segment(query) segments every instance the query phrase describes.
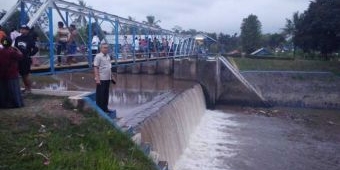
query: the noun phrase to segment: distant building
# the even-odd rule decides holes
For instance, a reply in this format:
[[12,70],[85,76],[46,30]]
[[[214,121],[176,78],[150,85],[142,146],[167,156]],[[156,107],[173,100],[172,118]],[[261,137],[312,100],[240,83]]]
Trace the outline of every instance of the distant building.
[[227,53],[228,56],[238,57],[241,57],[242,55],[242,53],[238,50],[234,50]]
[[265,48],[261,48],[251,53],[250,55],[255,56],[269,56],[273,55],[271,51]]

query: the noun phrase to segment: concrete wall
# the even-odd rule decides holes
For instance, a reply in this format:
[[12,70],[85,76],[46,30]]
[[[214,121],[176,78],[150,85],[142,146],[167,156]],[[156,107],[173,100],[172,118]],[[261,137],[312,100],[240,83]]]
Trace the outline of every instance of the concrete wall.
[[217,92],[218,90],[217,89],[219,81],[218,71],[216,63],[216,61],[212,60],[214,61],[201,60],[195,57],[191,58],[181,59],[176,59],[174,62],[174,72],[173,77],[176,79],[194,81],[196,81],[202,85],[202,88],[206,99],[206,103],[209,108],[211,108],[214,106],[218,96]]
[[148,74],[172,74],[175,79],[195,81],[201,84],[206,99],[206,103],[209,108],[213,108],[216,103],[231,104],[240,104],[256,106],[257,105],[264,105],[265,101],[261,94],[240,74],[238,70],[233,67],[224,57],[208,59],[206,58],[199,58],[196,56],[180,59],[168,59],[143,63],[137,63],[133,65],[125,66],[120,66],[117,68],[117,72],[122,73],[130,73],[137,74],[141,73]]
[[262,95],[259,90],[255,89],[252,84],[251,84],[240,74],[238,69],[236,69],[225,57],[220,57],[217,62],[220,73],[219,77],[220,79],[219,86],[219,90],[218,95],[219,93],[218,102],[221,103],[242,105],[259,106],[264,106],[268,105],[268,104]]
[[174,71],[173,76],[175,79],[188,80],[196,81],[197,79],[197,64],[196,59],[189,58],[186,58],[182,59],[175,59],[174,62]]
[[215,60],[197,60],[197,80],[202,86],[203,91],[206,99],[206,104],[209,108],[213,108],[218,100],[219,95],[220,75],[220,70],[218,69],[218,65]]
[[243,77],[227,60],[213,59],[212,60],[192,58],[186,59],[179,59],[174,61],[174,78],[184,80],[196,81],[201,84],[206,99],[206,103],[209,108],[213,108],[216,103],[250,105],[254,106],[259,105],[265,105],[266,103],[264,99],[260,93],[248,82]]
[[137,63],[129,65],[122,65],[117,67],[117,72],[120,73],[128,73],[137,74],[141,73],[148,74],[165,74],[167,75],[172,74],[173,70],[173,59],[164,59],[162,60],[152,61],[144,63]]

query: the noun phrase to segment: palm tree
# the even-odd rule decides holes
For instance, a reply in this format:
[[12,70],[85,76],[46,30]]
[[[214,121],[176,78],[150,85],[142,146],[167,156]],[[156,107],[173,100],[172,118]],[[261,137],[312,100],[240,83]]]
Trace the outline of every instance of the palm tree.
[[128,16],[128,20],[131,21],[135,21],[135,18],[131,17],[133,16]]
[[[132,31],[130,26],[125,24],[122,26],[121,27],[120,34],[124,35],[131,34]],[[133,17],[129,16],[128,15],[128,20],[131,21],[135,21],[135,19]]]
[[283,27],[283,33],[287,36],[294,37],[296,30],[296,26],[299,20],[299,16],[300,16],[298,12],[295,12],[293,15],[292,21],[291,19],[286,19],[286,24],[284,29]]
[[[86,16],[84,15],[76,13],[74,13],[70,15],[70,17],[75,18],[73,22],[72,23],[76,25],[78,28],[82,27],[86,27],[87,21]],[[87,8],[87,5],[84,0],[78,0],[78,1],[80,8],[78,8],[78,11],[81,13],[84,11],[84,8]],[[89,8],[91,8],[90,6]]]
[[146,16],[147,21],[143,21],[143,23],[154,27],[160,28],[161,27],[157,24],[161,22],[162,21],[158,20],[156,22],[155,17],[156,16],[151,15],[147,15],[149,16]]
[[181,27],[177,25],[176,25],[171,29],[176,33],[181,33],[183,31],[182,27]]
[[283,32],[286,36],[287,37],[291,39],[291,42],[293,46],[293,55],[295,58],[295,53],[296,47],[294,43],[295,36],[297,29],[296,27],[298,23],[301,16],[298,12],[295,12],[293,15],[292,21],[291,19],[286,19],[286,24],[284,29],[283,27]]

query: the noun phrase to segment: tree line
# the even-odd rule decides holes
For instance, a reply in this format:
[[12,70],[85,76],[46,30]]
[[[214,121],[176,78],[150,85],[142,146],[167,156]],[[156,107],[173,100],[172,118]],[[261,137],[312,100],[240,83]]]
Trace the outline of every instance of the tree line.
[[[326,60],[330,59],[330,56],[335,53],[339,53],[340,49],[340,0],[315,0],[310,2],[308,9],[302,13],[294,12],[291,19],[286,19],[286,25],[279,33],[267,34],[263,34],[261,29],[262,25],[257,16],[251,13],[247,18],[243,19],[240,29],[241,31],[240,35],[235,34],[231,35],[227,34],[205,33],[209,36],[217,40],[219,46],[214,49],[220,52],[227,52],[233,50],[238,50],[243,52],[249,54],[261,47],[265,47],[273,50],[277,49],[281,51],[288,51],[293,52],[294,57],[296,51],[300,51],[305,55],[317,55]],[[174,26],[174,30],[184,33],[194,34],[200,32],[192,29],[181,31],[178,26]]]

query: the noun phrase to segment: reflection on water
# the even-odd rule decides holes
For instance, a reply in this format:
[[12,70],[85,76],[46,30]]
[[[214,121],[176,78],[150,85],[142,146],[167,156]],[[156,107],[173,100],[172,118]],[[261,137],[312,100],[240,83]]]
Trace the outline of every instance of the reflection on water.
[[111,90],[109,102],[110,103],[114,105],[125,105],[134,106],[146,103],[151,101],[154,97],[162,94],[162,92],[153,92],[143,91],[139,92],[135,91],[117,90]]
[[[192,82],[173,80],[172,76],[168,75],[151,75],[129,74],[118,74],[116,79],[117,85],[110,85],[113,90],[129,91],[140,92],[152,92],[167,91],[171,90],[178,91],[185,89],[193,84]],[[87,72],[80,72],[60,74],[52,76],[40,76],[39,80],[35,81],[35,88],[44,88],[47,81],[48,82],[54,82],[48,84],[53,84],[57,81],[60,86],[66,87],[66,90],[91,91],[95,91],[95,83],[92,70]],[[47,85],[48,87],[51,85]]]
[[[134,126],[145,119],[151,111],[145,111],[148,110],[155,110],[168,101],[172,100],[176,95],[189,87],[193,86],[194,82],[173,80],[172,76],[166,75],[151,75],[129,74],[118,74],[116,78],[116,85],[111,85],[109,101],[109,108],[117,111],[117,115],[120,119],[119,123],[123,125],[129,125]],[[88,91],[95,92],[96,85],[93,77],[93,73],[91,71],[87,72],[82,72],[59,74],[52,77],[60,83],[53,83],[41,88],[53,90],[65,90]],[[41,86],[42,82],[36,84],[37,87]]]
[[68,89],[66,84],[65,84],[63,80],[61,80],[60,83],[55,83],[49,84],[49,85],[44,87],[45,90],[49,90],[60,91],[64,91]]

